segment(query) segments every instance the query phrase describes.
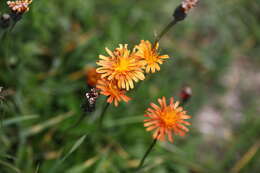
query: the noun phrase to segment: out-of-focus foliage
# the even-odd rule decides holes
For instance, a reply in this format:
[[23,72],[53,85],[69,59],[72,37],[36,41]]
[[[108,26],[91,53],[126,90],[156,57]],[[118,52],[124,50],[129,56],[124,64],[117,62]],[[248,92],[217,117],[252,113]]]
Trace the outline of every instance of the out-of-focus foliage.
[[[81,105],[87,90],[84,75],[85,66],[94,66],[99,54],[105,54],[104,47],[113,49],[120,43],[127,43],[131,48],[142,39],[153,40],[155,35],[170,21],[173,10],[181,2],[170,0],[137,1],[103,0],[58,0],[52,1],[34,0],[30,9],[0,43],[0,86],[4,87],[5,99],[1,98],[0,161],[0,173],[18,172],[29,173],[53,172],[78,173],[89,172],[106,173],[123,172],[134,168],[152,141],[150,133],[146,133],[142,123],[144,110],[159,97],[164,96],[168,97],[173,96],[177,99],[182,85],[190,85],[193,90],[193,97],[185,107],[193,118],[191,131],[185,138],[176,138],[174,144],[158,143],[146,162],[144,172],[156,173],[176,172],[180,173],[197,172],[214,172],[219,173],[234,172],[260,172],[259,134],[260,130],[259,106],[260,66],[259,44],[260,40],[260,8],[256,0],[235,0],[201,1],[198,7],[191,12],[185,21],[175,26],[160,42],[161,52],[167,53],[172,57],[162,67],[160,72],[150,75],[149,79],[141,82],[137,90],[131,92],[132,101],[128,104],[122,104],[118,107],[109,107],[104,122],[104,131],[98,131],[95,119],[100,113],[104,105],[104,96],[98,100],[96,111],[87,117],[77,127],[67,130],[82,114]],[[0,4],[1,13],[8,12],[6,1],[2,0]],[[1,37],[5,31],[1,30]]]

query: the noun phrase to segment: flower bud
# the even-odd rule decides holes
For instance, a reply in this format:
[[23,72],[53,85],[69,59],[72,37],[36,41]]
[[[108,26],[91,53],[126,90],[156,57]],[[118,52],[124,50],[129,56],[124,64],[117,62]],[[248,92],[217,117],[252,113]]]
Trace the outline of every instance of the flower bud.
[[179,5],[175,10],[173,16],[176,22],[177,21],[178,22],[184,20],[186,17],[186,12],[185,14],[183,7],[182,9],[182,5]]
[[186,17],[188,12],[197,5],[198,1],[199,0],[183,0],[183,1],[175,10],[173,16],[176,22],[178,22],[184,20]]
[[184,86],[181,91],[180,93],[180,97],[182,104],[188,103],[186,102],[191,98],[192,94],[192,90],[190,86]]

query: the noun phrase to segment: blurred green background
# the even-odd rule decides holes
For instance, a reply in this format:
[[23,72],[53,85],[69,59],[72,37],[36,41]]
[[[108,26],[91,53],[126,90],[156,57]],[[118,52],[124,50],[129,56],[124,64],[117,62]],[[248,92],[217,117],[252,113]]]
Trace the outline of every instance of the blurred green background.
[[[85,118],[77,127],[67,130],[82,114],[81,105],[87,90],[84,72],[84,68],[94,66],[99,54],[105,54],[104,47],[115,48],[120,43],[126,43],[132,47],[143,39],[152,40],[171,19],[172,11],[182,1],[172,0],[101,0],[56,0],[52,1],[34,0],[30,10],[6,37],[0,41],[0,86],[5,87],[1,93],[0,166],[0,173],[86,173],[90,172],[103,173],[132,172],[152,141],[151,133],[145,131],[143,124],[143,115],[150,102],[156,102],[157,98],[164,96],[177,98],[183,85],[190,85],[194,95],[185,107],[192,117],[190,131],[185,137],[176,137],[174,144],[159,142],[147,159],[142,172],[153,173],[239,173],[260,173],[260,105],[260,51],[259,47],[260,37],[260,7],[257,0],[235,0],[201,1],[198,7],[192,10],[187,19],[174,27],[160,42],[161,53],[168,54],[172,57],[161,67],[161,71],[152,75],[150,79],[140,83],[139,89],[131,92],[132,101],[128,104],[123,103],[117,108],[110,106],[105,116],[103,132],[97,133],[95,118],[100,114],[105,97],[101,97],[98,101],[96,111]],[[0,0],[1,13],[8,12],[5,0]],[[1,29],[1,35],[5,30]]]

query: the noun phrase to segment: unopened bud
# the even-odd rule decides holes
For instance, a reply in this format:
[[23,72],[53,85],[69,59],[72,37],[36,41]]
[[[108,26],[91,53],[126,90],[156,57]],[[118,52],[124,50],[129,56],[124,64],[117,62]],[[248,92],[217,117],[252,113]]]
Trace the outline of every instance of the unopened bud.
[[180,98],[182,103],[184,104],[191,98],[192,94],[192,90],[190,86],[184,86],[181,91],[180,94]]
[[188,12],[197,5],[198,1],[199,0],[183,0],[183,1],[175,10],[173,16],[176,22],[178,22],[184,20],[186,17]]
[[186,16],[186,12],[185,14],[183,7],[182,9],[182,5],[179,5],[175,10],[173,15],[176,22],[177,21],[178,22],[184,20]]

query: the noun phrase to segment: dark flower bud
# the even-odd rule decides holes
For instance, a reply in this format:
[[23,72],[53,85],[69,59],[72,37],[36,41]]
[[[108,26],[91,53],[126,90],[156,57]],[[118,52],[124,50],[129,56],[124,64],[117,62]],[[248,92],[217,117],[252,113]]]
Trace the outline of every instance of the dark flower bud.
[[176,22],[178,22],[184,20],[186,17],[188,12],[198,4],[198,0],[183,0],[181,4],[175,9],[173,16]]
[[3,14],[0,19],[0,26],[3,28],[8,28],[10,26],[11,22],[11,18],[9,14]]
[[185,104],[188,100],[189,102],[190,97],[191,99],[192,94],[192,90],[190,86],[184,86],[181,91],[180,93],[180,97],[182,104]]
[[183,5],[179,5],[175,10],[173,14],[173,16],[176,22],[178,22],[184,20],[187,15],[186,14],[182,6]]

